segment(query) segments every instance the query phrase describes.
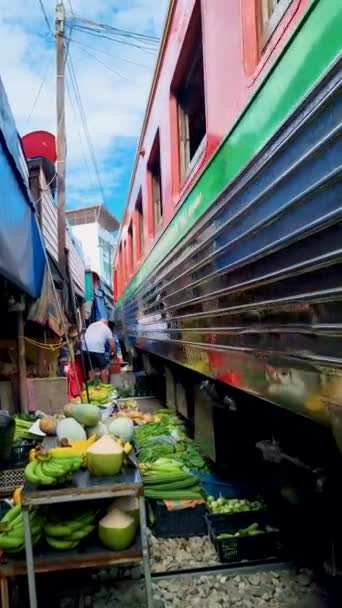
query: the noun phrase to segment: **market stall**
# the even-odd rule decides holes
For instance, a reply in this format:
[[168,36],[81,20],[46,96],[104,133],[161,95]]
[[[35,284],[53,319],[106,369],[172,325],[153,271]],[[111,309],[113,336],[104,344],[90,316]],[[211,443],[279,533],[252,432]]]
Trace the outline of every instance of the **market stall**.
[[[264,500],[249,483],[224,479],[215,473],[187,432],[184,422],[173,411],[161,409],[161,403],[152,397],[135,397],[134,392],[141,392],[140,384],[127,396],[128,384],[123,382],[118,385],[94,385],[89,387],[90,403],[69,403],[58,416],[43,416],[36,420],[35,427],[46,433],[43,443],[30,453],[30,461],[25,468],[25,485],[17,494],[17,515],[18,537],[13,541],[12,528],[3,519],[0,523],[0,547],[6,550],[0,561],[2,608],[10,607],[7,579],[27,573],[31,608],[37,608],[37,598],[35,574],[60,571],[64,569],[77,570],[111,567],[120,564],[142,564],[148,608],[153,605],[151,580],[177,574],[158,569],[151,574],[150,569],[148,538],[152,539],[153,565],[159,540],[178,538],[207,538],[208,546],[212,545],[210,563],[195,567],[190,563],[187,571],[195,575],[231,570],[265,567],[276,567],[283,563],[283,544],[279,526],[268,509]],[[131,530],[123,545],[108,546],[104,540],[101,522],[112,513],[113,508],[124,529]],[[147,525],[151,528],[152,536],[147,532]],[[23,560],[23,548],[27,556]]]

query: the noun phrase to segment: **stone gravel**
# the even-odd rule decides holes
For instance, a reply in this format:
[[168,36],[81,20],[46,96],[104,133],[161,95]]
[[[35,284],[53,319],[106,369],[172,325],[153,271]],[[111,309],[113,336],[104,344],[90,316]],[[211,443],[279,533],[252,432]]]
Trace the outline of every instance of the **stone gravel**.
[[[220,608],[329,608],[328,599],[309,570],[278,570],[251,574],[245,574],[231,577],[221,574],[195,577],[187,576],[163,580],[153,583],[153,590],[155,601],[155,608]],[[152,537],[150,542],[151,548],[151,567],[154,572],[177,570],[214,565],[218,563],[214,549],[207,537],[195,537],[191,539],[168,539],[162,540]],[[112,576],[121,577],[131,575],[137,579],[141,574],[140,566],[132,569],[116,569],[111,574],[103,572],[100,578],[103,583],[97,593],[86,599],[84,605],[90,608],[107,608],[112,605],[118,608],[146,608],[144,584],[140,581],[114,582]]]

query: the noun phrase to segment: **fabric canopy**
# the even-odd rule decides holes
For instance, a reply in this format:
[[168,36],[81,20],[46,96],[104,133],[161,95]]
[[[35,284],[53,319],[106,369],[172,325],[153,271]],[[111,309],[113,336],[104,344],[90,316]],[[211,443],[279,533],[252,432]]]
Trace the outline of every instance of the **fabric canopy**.
[[15,285],[34,298],[39,296],[42,284],[45,265],[44,247],[35,215],[35,208],[30,195],[27,168],[22,151],[21,144],[3,85],[0,78],[0,202],[1,210],[0,233],[0,274],[9,280]]

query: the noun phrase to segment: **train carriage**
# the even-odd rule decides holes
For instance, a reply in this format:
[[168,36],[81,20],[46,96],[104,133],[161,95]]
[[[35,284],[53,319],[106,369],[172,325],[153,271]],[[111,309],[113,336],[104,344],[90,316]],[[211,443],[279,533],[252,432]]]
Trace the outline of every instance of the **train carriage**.
[[227,388],[236,389],[235,396],[248,394],[326,425],[332,423],[337,439],[342,442],[339,420],[342,406],[342,321],[341,214],[342,104],[341,89],[342,3],[332,0],[173,0],[170,4],[134,167],[114,265],[117,330],[122,340],[144,354],[144,360],[158,361],[170,371],[174,382],[185,386],[192,371]]

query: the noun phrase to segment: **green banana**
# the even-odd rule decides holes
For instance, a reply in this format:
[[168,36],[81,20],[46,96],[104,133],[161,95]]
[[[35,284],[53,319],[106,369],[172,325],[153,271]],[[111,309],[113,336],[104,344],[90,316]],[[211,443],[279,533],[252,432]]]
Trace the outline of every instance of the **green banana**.
[[19,514],[21,514],[21,507],[20,505],[16,505],[9,510],[1,520],[1,523],[9,523],[13,521],[18,515]]
[[16,547],[12,548],[8,548],[6,549],[6,553],[18,553],[23,551],[25,547],[25,542],[22,542],[21,544]]
[[59,550],[66,550],[75,548],[79,543],[79,541],[57,539],[47,536],[46,539],[47,543],[53,548]]
[[45,476],[52,477],[52,478],[57,479],[64,476],[66,471],[66,467],[64,466],[57,465],[52,461],[42,462],[41,468]]
[[28,464],[25,468],[25,476],[27,480],[31,483],[36,484],[40,483],[39,477],[37,476],[36,471],[37,467],[39,463],[35,460],[34,460]]
[[66,520],[58,522],[47,522],[44,527],[44,530],[47,535],[53,537],[69,537],[75,532],[85,528],[91,524],[95,518],[96,514],[92,512],[87,512],[76,518],[72,520]]
[[[0,523],[0,532],[7,532],[11,530],[17,526],[18,524],[22,524],[23,522],[21,507],[19,507],[19,511],[17,511],[17,507],[15,507],[16,511],[17,512],[12,514],[12,518],[4,522],[4,518]],[[15,509],[13,508],[10,510],[12,511]]]
[[0,534],[0,549],[2,549],[6,551],[13,549],[17,549],[23,542],[23,537],[19,537],[7,534]]
[[38,462],[36,466],[35,471],[35,475],[38,477],[39,481],[38,483],[42,485],[52,485],[55,483],[55,479],[53,477],[45,475],[42,469],[43,463]]
[[95,529],[95,525],[88,525],[83,528],[79,529],[75,531],[69,536],[70,540],[81,540],[86,537]]

